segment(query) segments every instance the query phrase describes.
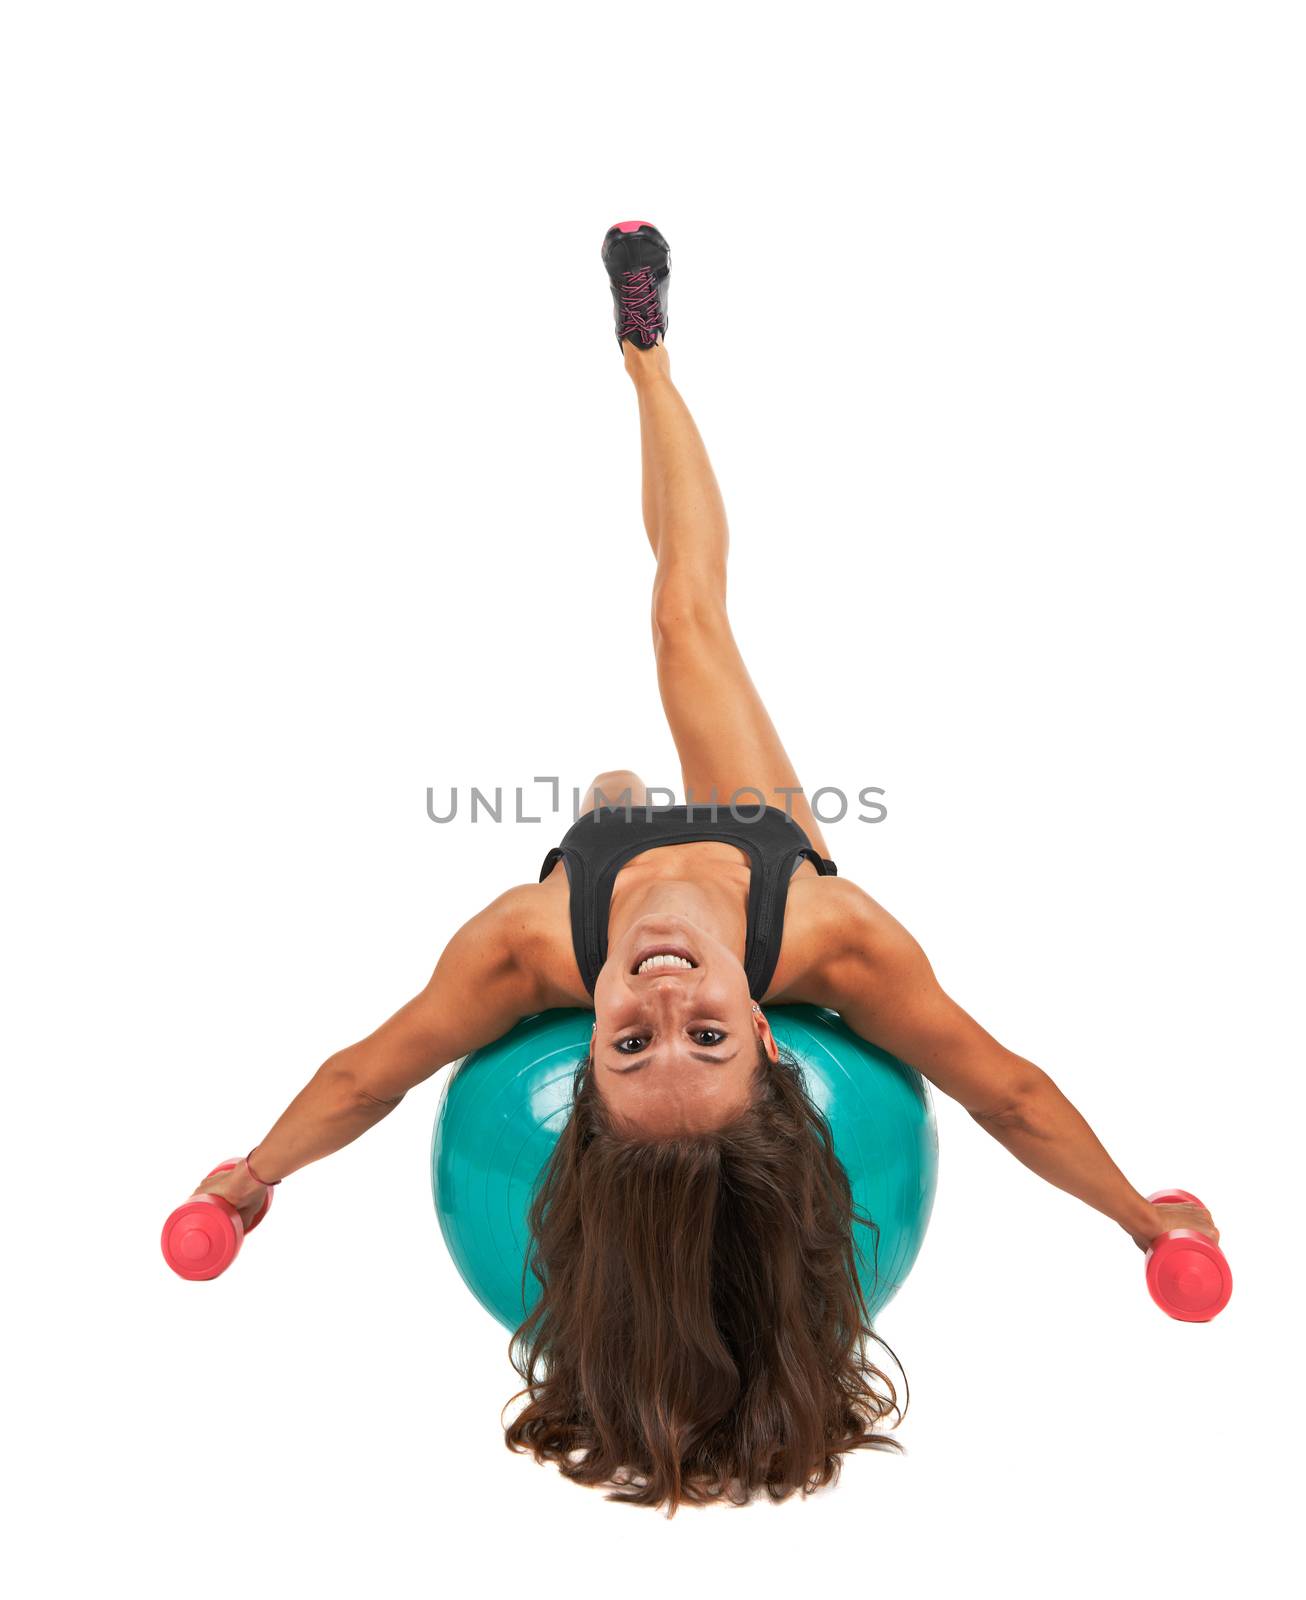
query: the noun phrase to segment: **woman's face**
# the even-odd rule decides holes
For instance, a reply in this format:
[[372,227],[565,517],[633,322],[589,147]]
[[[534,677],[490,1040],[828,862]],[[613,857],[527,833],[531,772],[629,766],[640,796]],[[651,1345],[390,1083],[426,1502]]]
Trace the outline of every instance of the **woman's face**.
[[594,990],[595,1020],[592,1049],[596,1087],[615,1116],[650,1135],[705,1131],[722,1125],[747,1108],[757,1067],[759,1038],[773,1060],[777,1049],[764,1015],[753,1006],[744,969],[738,957],[715,937],[680,915],[656,913],[635,920],[610,950]]

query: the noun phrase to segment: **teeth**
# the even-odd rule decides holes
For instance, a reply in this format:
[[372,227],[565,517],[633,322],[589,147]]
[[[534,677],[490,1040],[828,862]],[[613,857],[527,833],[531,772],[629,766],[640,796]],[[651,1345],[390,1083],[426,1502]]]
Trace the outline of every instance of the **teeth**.
[[692,970],[693,963],[682,957],[672,954],[659,954],[647,958],[640,963],[637,969],[639,974],[662,968],[672,968]]

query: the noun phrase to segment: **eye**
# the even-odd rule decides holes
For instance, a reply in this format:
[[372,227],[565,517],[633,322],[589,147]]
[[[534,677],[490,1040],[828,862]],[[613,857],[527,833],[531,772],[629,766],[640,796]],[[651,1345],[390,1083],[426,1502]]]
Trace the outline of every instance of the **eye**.
[[647,1039],[643,1036],[636,1035],[627,1037],[616,1041],[614,1046],[619,1054],[632,1055],[643,1049],[647,1043]]
[[714,1047],[725,1041],[726,1034],[720,1030],[709,1028],[692,1029],[691,1035],[698,1044],[704,1047]]

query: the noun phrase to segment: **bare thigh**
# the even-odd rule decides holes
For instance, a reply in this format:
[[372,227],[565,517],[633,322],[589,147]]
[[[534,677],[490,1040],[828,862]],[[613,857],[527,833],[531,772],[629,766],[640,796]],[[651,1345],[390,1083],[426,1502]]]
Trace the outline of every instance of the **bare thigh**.
[[735,795],[739,804],[757,804],[759,790],[765,803],[788,811],[823,857],[830,852],[787,752],[745,665],[731,629],[723,600],[680,593],[665,584],[654,595],[654,635],[659,687],[665,712],[681,764],[687,803],[727,802]]

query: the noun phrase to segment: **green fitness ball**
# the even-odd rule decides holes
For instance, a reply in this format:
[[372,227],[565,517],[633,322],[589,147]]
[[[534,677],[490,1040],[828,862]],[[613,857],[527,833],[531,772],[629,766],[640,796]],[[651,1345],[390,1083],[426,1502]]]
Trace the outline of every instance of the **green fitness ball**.
[[[535,1187],[570,1112],[574,1075],[589,1046],[593,1012],[568,1009],[543,1012],[525,1019],[500,1040],[468,1055],[449,1077],[437,1112],[431,1151],[432,1191],[442,1234],[459,1272],[480,1303],[509,1330],[516,1330],[537,1299],[540,1285],[528,1273],[523,1301],[523,1266],[529,1243],[527,1218]],[[873,1229],[855,1227],[859,1275],[872,1317],[890,1301],[915,1263],[928,1225],[937,1181],[937,1133],[928,1088],[916,1071],[852,1033],[833,1011],[802,1005],[769,1007],[766,1014],[781,1050],[799,1062],[811,1097],[830,1124],[837,1154],[848,1174],[856,1209],[878,1225],[878,1251]]]

